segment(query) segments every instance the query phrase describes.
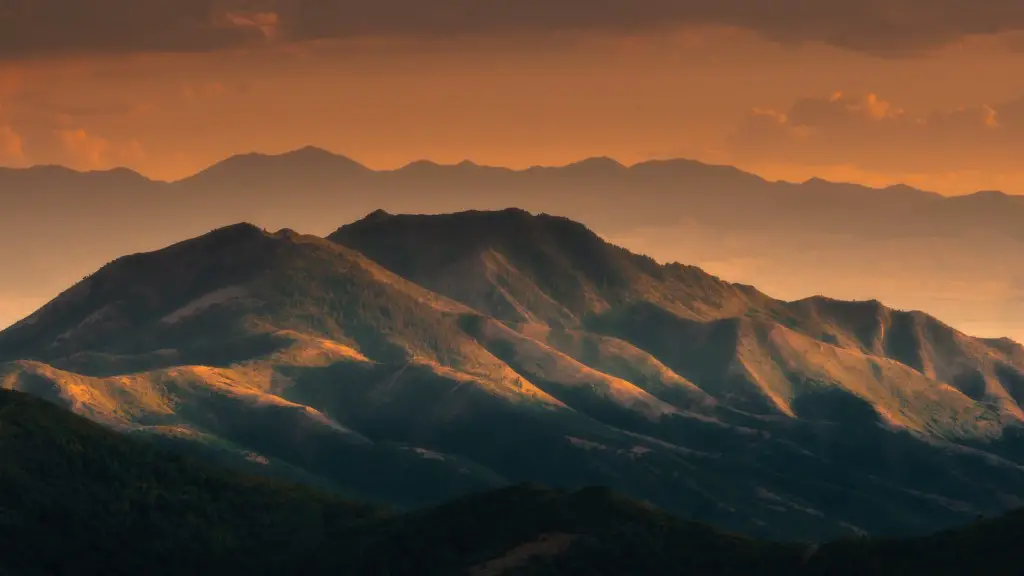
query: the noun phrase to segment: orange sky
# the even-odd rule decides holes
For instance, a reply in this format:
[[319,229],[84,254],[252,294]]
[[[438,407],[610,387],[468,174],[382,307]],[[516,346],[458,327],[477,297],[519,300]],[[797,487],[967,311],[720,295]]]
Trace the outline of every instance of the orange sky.
[[[1024,2],[1017,0],[607,0],[96,0],[0,0],[0,167],[58,163],[82,170],[126,166],[157,179],[179,179],[233,154],[254,151],[276,153],[312,145],[345,154],[374,168],[391,168],[419,159],[525,167],[534,164],[564,164],[589,156],[611,156],[625,163],[678,156],[735,165],[771,178],[802,180],[815,176],[879,186],[902,182],[952,195],[990,188],[1024,195],[1024,21]],[[742,250],[725,253],[721,232],[672,228],[640,233],[627,244],[665,259],[682,259],[788,298],[815,291],[848,298],[878,296],[895,305],[925,308],[979,334],[1024,336],[1019,304],[1020,266],[1000,253],[1021,252],[1004,247],[980,258],[966,248],[936,244],[934,260],[925,271],[907,268],[905,253],[888,244],[876,247],[890,268],[853,262],[838,276],[800,246],[780,258],[751,252],[763,238],[739,238]],[[111,233],[76,250],[22,253],[12,236],[0,296],[0,328],[27,313],[112,257],[181,239],[185,230],[146,231],[150,236]]]
[[[749,0],[727,0],[716,13],[684,1],[640,0],[590,14],[573,0],[522,3],[534,12],[466,15],[460,0],[444,0],[436,5],[462,17],[449,20],[414,11],[415,18],[397,19],[349,1],[266,0],[266,10],[222,10],[200,36],[191,25],[207,0],[155,1],[152,15],[138,15],[138,33],[118,32],[114,10],[127,0],[103,0],[110,13],[63,15],[42,12],[51,0],[35,0],[40,9],[0,24],[0,93],[0,166],[58,163],[81,169],[127,166],[160,180],[184,177],[228,155],[255,150],[275,153],[311,144],[342,153],[375,168],[393,167],[421,158],[453,163],[465,159],[511,167],[566,163],[585,156],[608,155],[625,162],[680,156],[736,165],[772,178],[801,180],[814,176],[880,185],[901,181],[950,194],[993,188],[1024,194],[1024,74],[1024,42],[1015,28],[1024,10],[1001,0],[979,0],[977,22],[959,12],[914,0],[893,0],[878,12],[794,11],[792,23],[767,10],[750,12]],[[318,27],[314,18],[340,18],[351,11],[366,28]],[[985,18],[1001,23],[1006,32],[978,37],[963,32],[990,29]],[[918,4],[930,9],[928,19],[907,24]],[[556,4],[584,11],[569,16],[555,9]],[[765,2],[779,9],[797,0]]]

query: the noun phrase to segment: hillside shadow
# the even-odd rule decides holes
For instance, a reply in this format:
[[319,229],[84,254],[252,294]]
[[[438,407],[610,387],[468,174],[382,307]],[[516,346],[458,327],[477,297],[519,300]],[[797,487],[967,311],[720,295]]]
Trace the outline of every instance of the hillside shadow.
[[798,419],[808,421],[838,424],[847,427],[876,427],[882,423],[881,418],[871,403],[842,389],[830,386],[817,386],[796,396],[791,402],[791,406]]

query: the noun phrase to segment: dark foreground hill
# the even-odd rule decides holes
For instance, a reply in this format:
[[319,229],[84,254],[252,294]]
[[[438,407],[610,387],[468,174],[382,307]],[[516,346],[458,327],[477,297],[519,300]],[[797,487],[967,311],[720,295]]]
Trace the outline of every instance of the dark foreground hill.
[[398,515],[287,484],[217,471],[104,428],[40,400],[16,392],[0,391],[0,573],[24,576],[76,574],[386,574],[390,575],[607,574],[797,575],[896,574],[1019,574],[1024,517],[1019,513],[933,537],[887,542],[864,539],[821,546],[767,543],[724,534],[597,488],[563,492],[523,485],[475,495],[434,508]]
[[283,568],[284,557],[296,555],[355,521],[379,513],[368,506],[356,505],[301,487],[259,478],[225,474],[197,465],[189,459],[108,430],[39,399],[12,391],[0,392],[0,574],[138,574],[233,573],[237,569]]

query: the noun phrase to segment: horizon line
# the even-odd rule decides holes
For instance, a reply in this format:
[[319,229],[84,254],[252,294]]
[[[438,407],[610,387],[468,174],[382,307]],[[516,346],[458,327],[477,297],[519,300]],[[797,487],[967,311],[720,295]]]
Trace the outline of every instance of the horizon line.
[[879,187],[853,181],[839,181],[813,176],[801,181],[794,181],[781,179],[771,180],[755,172],[729,164],[716,164],[685,157],[651,158],[627,164],[609,155],[589,156],[563,164],[535,164],[522,168],[518,168],[478,163],[467,158],[455,163],[442,163],[425,158],[416,159],[393,168],[375,169],[349,156],[316,145],[307,145],[277,153],[254,151],[242,152],[224,157],[189,175],[175,179],[162,179],[150,177],[138,170],[122,165],[109,168],[80,170],[56,163],[40,163],[22,167],[0,166],[0,171],[22,171],[46,169],[59,169],[78,174],[106,174],[118,172],[128,172],[153,183],[174,184],[186,182],[230,161],[243,158],[277,158],[304,153],[317,153],[353,163],[356,167],[372,173],[394,173],[420,165],[427,165],[444,168],[472,167],[516,173],[523,173],[535,170],[551,170],[564,169],[595,161],[609,161],[619,168],[630,170],[641,166],[660,163],[682,162],[694,164],[709,168],[729,169],[744,175],[750,176],[770,184],[804,185],[815,181],[838,185],[851,185],[870,190],[882,191],[900,188],[946,197],[968,196],[987,193],[998,193],[1010,196],[1018,196],[1001,190],[980,189],[960,194],[944,194],[920,188],[901,182]]

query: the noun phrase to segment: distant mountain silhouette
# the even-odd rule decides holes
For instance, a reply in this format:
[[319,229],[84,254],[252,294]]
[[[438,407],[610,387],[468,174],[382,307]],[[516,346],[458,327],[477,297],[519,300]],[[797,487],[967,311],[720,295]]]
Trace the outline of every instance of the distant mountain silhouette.
[[2,298],[9,302],[54,294],[71,282],[122,253],[150,250],[233,221],[249,221],[271,229],[293,227],[322,235],[379,207],[394,213],[446,213],[470,209],[495,210],[516,206],[535,212],[558,214],[585,222],[604,237],[659,258],[704,265],[727,279],[757,285],[774,297],[799,298],[821,292],[852,299],[878,298],[904,309],[925,309],[966,332],[1024,339],[1024,283],[1018,271],[1024,267],[1024,198],[989,192],[950,199],[902,185],[880,189],[813,179],[803,183],[771,182],[729,166],[715,166],[689,160],[656,160],[625,167],[612,159],[592,158],[564,166],[513,170],[464,162],[452,166],[420,161],[395,170],[371,170],[346,157],[309,147],[283,154],[249,154],[232,157],[178,183],[153,182],[125,170],[86,174],[50,167],[0,171],[0,260],[6,264]]
[[440,215],[393,215],[381,209],[323,239],[286,230],[271,233],[248,223],[225,227],[157,251],[119,257],[0,335],[0,386],[34,393],[116,429],[133,430],[231,465],[267,460],[267,472],[406,507],[435,503],[459,494],[527,480],[568,489],[600,483],[695,519],[754,536],[817,539],[853,533],[918,534],[1007,510],[1024,498],[1024,442],[1021,435],[1024,350],[1014,342],[974,339],[922,313],[894,311],[877,302],[843,302],[819,297],[787,303],[681,264],[663,264],[608,243],[580,222],[508,209]]
[[241,180],[257,182],[267,178],[277,179],[304,178],[343,178],[368,173],[369,169],[355,161],[332,153],[322,149],[311,146],[278,155],[271,155],[256,153],[233,156],[206,169],[190,177],[177,181],[181,184],[203,186],[231,183],[237,183]]

